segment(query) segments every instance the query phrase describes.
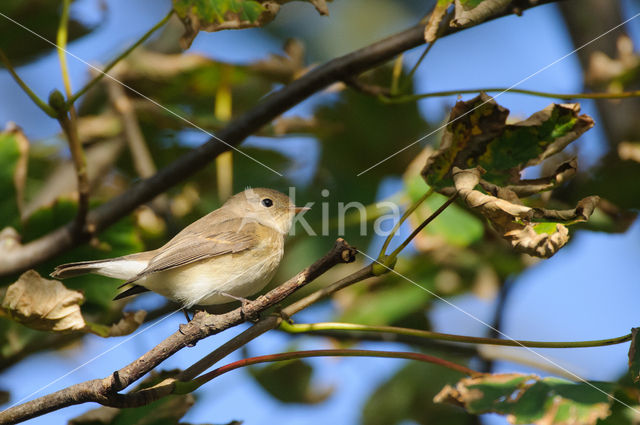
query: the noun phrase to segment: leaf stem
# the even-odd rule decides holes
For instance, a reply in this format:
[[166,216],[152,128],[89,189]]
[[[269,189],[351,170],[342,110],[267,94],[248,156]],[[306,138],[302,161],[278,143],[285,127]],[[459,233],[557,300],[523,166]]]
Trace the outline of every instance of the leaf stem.
[[53,108],[37,96],[33,91],[19,76],[16,72],[5,53],[1,48],[0,51],[0,59],[10,74],[16,82],[22,89],[39,108],[49,116],[53,118],[57,118],[57,115]]
[[421,353],[350,349],[327,349],[323,350],[316,350],[298,351],[253,357],[240,360],[218,368],[202,375],[190,382],[180,383],[176,383],[176,390],[173,394],[180,394],[182,391],[189,392],[193,391],[213,379],[223,374],[239,368],[262,363],[266,363],[313,357],[371,357],[394,358],[413,360],[439,365],[462,373],[466,375],[474,376],[481,375],[479,372],[447,360]]
[[382,258],[386,254],[386,250],[388,247],[392,239],[397,232],[399,228],[414,211],[433,193],[433,189],[431,187],[426,193],[409,207],[403,214],[400,219],[394,226],[384,242],[380,252],[379,258]]
[[457,197],[457,191],[442,205],[432,214],[415,229],[413,231],[402,243],[399,247],[398,247],[390,254],[388,258],[393,262],[397,256],[415,237],[420,231],[430,223],[439,215],[450,205],[454,202]]
[[63,0],[63,4],[62,13],[58,28],[56,41],[58,48],[57,50],[60,64],[63,81],[67,98],[71,96],[72,92],[71,88],[71,84],[66,57],[66,49],[68,38],[68,20],[69,16],[70,0]]
[[[89,182],[87,170],[87,166],[85,154],[77,130],[77,114],[73,102],[65,102],[64,107],[67,109],[61,109],[57,111],[57,118],[67,138],[77,177],[78,203],[78,209],[75,222],[77,230],[84,227],[89,206]],[[68,36],[68,24],[69,12],[71,0],[63,0],[63,8],[58,28],[56,42],[58,49],[58,54],[65,91],[67,99],[72,96],[72,90],[66,57]]]
[[423,51],[423,52],[419,58],[405,78],[403,83],[401,84],[400,91],[405,91],[412,80],[413,76],[421,64],[426,56],[434,45],[435,44],[435,40],[428,44]]
[[464,343],[537,348],[578,348],[608,346],[623,343],[631,340],[631,334],[627,334],[619,337],[599,340],[575,341],[550,342],[542,341],[515,340],[469,336],[450,334],[414,329],[389,326],[374,326],[332,322],[305,324],[293,324],[282,321],[280,325],[280,329],[289,333],[304,333],[329,330],[336,331],[358,331],[387,333],[411,336],[428,339]]
[[100,71],[98,71],[97,75],[86,84],[77,92],[68,98],[67,104],[73,104],[77,99],[83,95],[97,83],[118,63],[132,52],[136,48],[147,40],[150,36],[167,22],[173,14],[175,10],[171,9],[165,17],[157,23],[133,44],[114,59]]
[[385,103],[402,103],[415,101],[426,98],[449,96],[463,94],[473,94],[483,92],[508,92],[528,95],[542,97],[568,100],[575,99],[620,99],[640,97],[640,90],[631,91],[616,93],[601,92],[597,93],[558,93],[512,88],[497,88],[462,89],[432,92],[412,95],[401,95],[389,97],[381,95],[378,98]]

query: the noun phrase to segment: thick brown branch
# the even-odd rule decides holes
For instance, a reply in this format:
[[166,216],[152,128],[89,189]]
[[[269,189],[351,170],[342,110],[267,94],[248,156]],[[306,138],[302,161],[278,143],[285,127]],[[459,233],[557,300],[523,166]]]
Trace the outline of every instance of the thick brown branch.
[[[423,44],[423,25],[418,25],[366,47],[330,61],[314,69],[266,98],[260,103],[243,115],[234,120],[217,134],[217,139],[224,140],[225,144],[213,139],[183,156],[151,177],[140,182],[121,195],[91,211],[87,219],[88,228],[99,232],[128,214],[138,206],[150,201],[170,187],[186,179],[209,164],[217,155],[239,144],[247,137],[304,99],[334,83],[355,77],[365,71],[381,64],[400,53]],[[23,271],[57,255],[87,240],[91,236],[86,227],[78,230],[71,223],[41,238],[0,254],[0,277]],[[519,0],[517,12],[539,5],[559,1],[557,0]],[[462,29],[446,27],[440,38],[461,30]],[[492,19],[513,13],[513,10],[507,10],[503,14],[494,16]]]
[[277,304],[298,289],[304,286],[337,264],[353,262],[357,251],[342,239],[338,239],[332,249],[323,257],[281,285],[243,306],[222,315],[213,315],[201,311],[194,316],[193,320],[132,363],[116,371],[109,377],[87,381],[8,409],[0,413],[0,424],[17,423],[68,406],[92,401],[109,406],[122,406],[127,397],[117,393],[143,376],[173,354],[185,347],[193,344],[206,337],[217,333],[255,317],[264,310]]

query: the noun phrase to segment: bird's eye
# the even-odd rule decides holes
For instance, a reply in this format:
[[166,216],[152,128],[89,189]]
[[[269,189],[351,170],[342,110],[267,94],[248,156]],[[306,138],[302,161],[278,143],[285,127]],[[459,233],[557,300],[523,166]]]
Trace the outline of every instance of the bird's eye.
[[273,201],[271,199],[267,198],[266,198],[261,201],[261,202],[263,206],[267,207],[271,207],[273,205]]

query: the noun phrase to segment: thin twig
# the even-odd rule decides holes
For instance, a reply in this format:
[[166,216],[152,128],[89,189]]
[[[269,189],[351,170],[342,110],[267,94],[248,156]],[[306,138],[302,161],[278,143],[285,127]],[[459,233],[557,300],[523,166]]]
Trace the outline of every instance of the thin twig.
[[127,49],[120,54],[114,59],[84,86],[73,95],[68,98],[67,104],[73,104],[77,99],[83,95],[102,79],[111,69],[140,45],[146,41],[151,35],[161,27],[170,19],[174,12],[172,8],[165,17],[157,23],[140,38]]
[[111,375],[102,379],[96,379],[77,384],[8,409],[0,413],[0,423],[16,423],[66,407],[87,402],[97,402],[104,405],[120,407],[132,401],[135,396],[119,394],[119,392],[139,379],[166,359],[183,348],[194,344],[202,339],[244,322],[248,319],[254,318],[263,311],[275,305],[337,264],[352,262],[355,258],[356,250],[350,246],[342,239],[338,239],[332,249],[324,256],[281,285],[243,306],[224,314],[212,315],[202,311],[197,313],[191,321],[132,363],[116,371]]
[[[89,206],[89,194],[90,186],[87,169],[87,163],[85,153],[78,135],[77,124],[77,113],[73,103],[67,103],[68,112],[64,110],[57,110],[58,114],[57,118],[67,138],[77,177],[78,207],[74,225],[77,231],[81,233],[85,224]],[[66,97],[69,98],[72,94],[71,82],[66,57],[66,52],[68,36],[68,28],[69,12],[71,0],[64,0],[60,21],[57,33],[57,38],[58,54]]]
[[29,86],[20,78],[2,49],[0,49],[0,59],[10,74],[16,82],[35,104],[44,112],[49,116],[55,119],[57,115],[53,108],[37,96]]
[[507,340],[495,338],[469,336],[450,334],[414,329],[389,326],[374,326],[345,323],[337,323],[331,322],[323,323],[301,324],[291,324],[283,321],[280,325],[280,329],[289,333],[312,333],[316,331],[323,331],[330,330],[339,331],[344,330],[366,332],[380,332],[392,334],[404,335],[436,340],[462,343],[496,345],[501,346],[526,347],[537,348],[579,348],[608,346],[627,342],[631,340],[631,334],[627,334],[619,337],[598,340],[576,341],[561,341],[557,342],[539,341],[517,340]]
[[239,368],[257,364],[314,357],[374,357],[407,359],[430,363],[438,365],[457,371],[466,375],[474,376],[481,375],[481,373],[461,365],[441,358],[420,353],[408,352],[399,352],[372,350],[348,349],[326,349],[322,350],[317,350],[297,351],[253,357],[240,360],[226,365],[200,376],[192,381],[180,384],[176,393],[191,392],[208,382],[223,374]]
[[[238,117],[217,133],[217,137],[232,146],[238,145],[247,137],[304,99],[334,83],[360,74],[385,62],[399,53],[423,44],[423,25],[418,25],[366,47],[330,61],[310,71],[303,76],[265,98],[257,105],[246,113]],[[88,219],[95,227],[96,232],[101,231],[129,213],[138,206],[149,201],[170,187],[186,179],[207,165],[219,154],[230,148],[214,139],[189,152],[148,179],[144,180],[133,186],[124,193],[90,212]],[[34,241],[0,252],[0,276],[10,275],[28,269],[69,249],[87,240],[91,235],[87,232],[80,234],[76,233],[72,224],[68,224]],[[540,0],[534,3],[528,3],[527,8],[554,2],[559,0]],[[463,30],[458,28],[448,28],[441,37]],[[510,10],[493,17],[493,19],[510,14]]]
[[384,103],[405,103],[433,97],[441,97],[465,94],[474,94],[484,92],[502,92],[522,94],[541,97],[567,100],[578,99],[624,99],[640,97],[640,90],[621,92],[576,93],[559,93],[504,87],[490,87],[492,88],[463,89],[440,91],[410,95],[386,96],[382,94],[378,96]]

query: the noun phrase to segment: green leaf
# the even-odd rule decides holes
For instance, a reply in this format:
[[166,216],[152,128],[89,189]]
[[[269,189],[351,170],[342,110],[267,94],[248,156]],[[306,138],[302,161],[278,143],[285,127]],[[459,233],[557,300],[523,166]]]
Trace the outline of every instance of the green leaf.
[[[458,247],[464,247],[468,246],[482,238],[484,233],[484,227],[481,221],[463,208],[453,203],[434,221],[421,232],[421,236],[425,234],[442,239],[448,244]],[[448,199],[445,196],[435,193],[426,199],[424,203],[416,210],[415,214],[420,221],[424,220],[442,205]],[[420,176],[415,176],[411,178],[405,177],[405,189],[411,201],[415,202],[425,193],[430,189]]]
[[[55,41],[61,12],[61,0],[1,0],[0,5],[0,12],[28,28],[33,29],[40,35],[48,40]],[[37,37],[29,36],[28,31],[3,17],[0,21],[0,47],[5,53],[15,66],[34,59],[38,55],[54,49],[51,45]],[[74,18],[74,14],[72,11],[68,26],[69,43],[87,34],[95,28],[88,27]]]
[[20,211],[27,169],[27,159],[29,145],[27,140],[19,128],[16,127],[6,130],[0,133],[0,192],[3,196],[0,200],[0,229],[6,226],[18,227],[19,223]]
[[471,414],[496,413],[508,416],[510,422],[516,424],[533,424],[556,425],[578,423],[588,425],[610,416],[613,400],[608,396],[615,388],[615,384],[602,382],[573,382],[551,377],[542,379],[535,375],[513,374],[498,374],[462,379],[454,387],[447,385],[435,398],[435,402],[448,402],[462,406]]
[[454,383],[462,377],[460,373],[429,364],[417,363],[409,363],[376,389],[367,401],[364,407],[361,421],[362,425],[391,425],[408,423],[429,424],[445,424],[458,425],[474,423],[471,416],[459,409],[451,406],[434,404],[431,400],[436,392],[445,385]]
[[[86,244],[73,249],[60,256],[39,265],[37,271],[46,276],[58,265],[69,262],[116,257],[142,251],[144,247],[139,236],[133,217],[130,216],[122,219],[108,228],[99,235],[99,244],[93,245]],[[85,298],[82,311],[90,314],[110,311],[114,306],[112,300],[117,292],[116,288],[122,282],[116,279],[94,275],[86,275],[66,280],[65,284],[68,288],[82,291]],[[77,205],[75,201],[61,199],[52,206],[44,207],[34,212],[25,224],[22,233],[24,240],[33,240],[69,222],[75,217]]]
[[422,174],[428,184],[438,190],[451,185],[451,171],[454,166],[464,169],[480,166],[486,171],[485,180],[498,185],[509,183],[518,183],[520,171],[526,167],[537,164],[547,158],[560,152],[570,143],[594,125],[593,120],[586,115],[578,115],[580,109],[578,104],[553,104],[522,121],[512,124],[505,124],[509,111],[499,105],[491,98],[484,93],[470,100],[458,102],[453,108],[438,151],[428,158]]
[[265,390],[276,399],[284,403],[298,403],[313,404],[321,402],[331,395],[332,389],[330,388],[318,390],[313,388],[311,381],[313,370],[312,366],[308,363],[299,359],[294,360],[272,363],[260,368],[254,367],[249,368],[250,373],[262,387]]
[[[281,5],[291,0],[173,0],[173,8],[184,23],[186,31],[181,41],[184,49],[188,48],[197,34],[201,30],[210,32],[228,29],[237,29],[263,26],[273,20],[277,14]],[[325,0],[306,0],[314,5],[320,14],[327,15],[328,11]]]

